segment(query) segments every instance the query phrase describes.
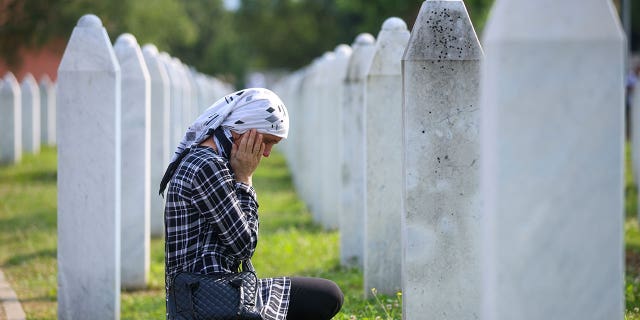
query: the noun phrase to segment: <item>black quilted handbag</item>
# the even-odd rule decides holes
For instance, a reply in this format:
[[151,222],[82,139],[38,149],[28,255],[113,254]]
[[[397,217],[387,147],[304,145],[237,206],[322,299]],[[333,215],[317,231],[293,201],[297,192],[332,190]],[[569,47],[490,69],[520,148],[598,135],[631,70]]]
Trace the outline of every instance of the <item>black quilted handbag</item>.
[[243,262],[243,271],[235,273],[222,273],[206,275],[182,272],[177,274],[173,279],[168,302],[168,319],[173,320],[228,320],[237,319],[258,320],[262,319],[260,313],[260,300],[258,289],[258,279],[252,267],[247,269]]

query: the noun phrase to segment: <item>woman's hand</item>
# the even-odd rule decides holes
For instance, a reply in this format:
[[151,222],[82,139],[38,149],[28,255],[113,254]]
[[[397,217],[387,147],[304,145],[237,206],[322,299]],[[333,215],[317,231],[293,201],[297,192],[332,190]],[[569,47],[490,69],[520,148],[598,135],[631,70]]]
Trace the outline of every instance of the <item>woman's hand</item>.
[[252,183],[252,174],[256,169],[260,161],[266,145],[262,142],[262,134],[259,134],[256,129],[252,129],[240,136],[239,141],[234,141],[231,152],[230,164],[238,182],[242,182],[251,185]]

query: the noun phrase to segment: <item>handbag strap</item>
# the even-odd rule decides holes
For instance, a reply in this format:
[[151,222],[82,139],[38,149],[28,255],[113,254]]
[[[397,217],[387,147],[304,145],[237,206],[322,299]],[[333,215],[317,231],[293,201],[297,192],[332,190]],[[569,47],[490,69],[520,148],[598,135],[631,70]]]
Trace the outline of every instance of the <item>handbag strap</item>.
[[188,293],[189,293],[186,298],[188,307],[188,311],[191,316],[194,318],[192,319],[197,319],[196,317],[197,315],[195,311],[193,300],[193,294],[199,285],[200,284],[196,281],[191,281],[187,283],[185,283],[185,285]]
[[245,259],[247,260],[241,260],[240,269],[242,271],[250,271],[255,273],[255,270],[252,264],[250,259]]

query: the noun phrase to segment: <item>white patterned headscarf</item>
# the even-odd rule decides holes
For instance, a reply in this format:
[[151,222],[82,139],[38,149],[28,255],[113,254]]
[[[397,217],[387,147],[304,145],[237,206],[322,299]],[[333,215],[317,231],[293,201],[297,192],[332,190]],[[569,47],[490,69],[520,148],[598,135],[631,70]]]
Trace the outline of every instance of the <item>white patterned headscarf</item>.
[[217,101],[195,120],[188,128],[182,140],[178,145],[162,180],[159,193],[163,192],[181,160],[189,151],[192,146],[198,145],[213,135],[217,128],[222,128],[242,134],[251,129],[256,129],[259,133],[270,134],[286,139],[288,134],[289,124],[288,114],[285,105],[275,93],[267,89],[261,88],[248,88],[225,96]]

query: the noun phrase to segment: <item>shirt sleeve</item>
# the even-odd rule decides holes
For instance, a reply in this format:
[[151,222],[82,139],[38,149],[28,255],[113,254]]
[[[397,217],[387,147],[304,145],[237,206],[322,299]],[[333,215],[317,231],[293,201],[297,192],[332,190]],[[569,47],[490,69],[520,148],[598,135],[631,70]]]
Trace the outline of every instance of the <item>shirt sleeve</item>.
[[193,182],[193,204],[211,226],[220,240],[229,249],[225,253],[239,260],[248,259],[253,255],[257,244],[258,228],[258,205],[255,190],[249,185],[235,181],[231,171],[222,162],[212,161],[196,173]]

